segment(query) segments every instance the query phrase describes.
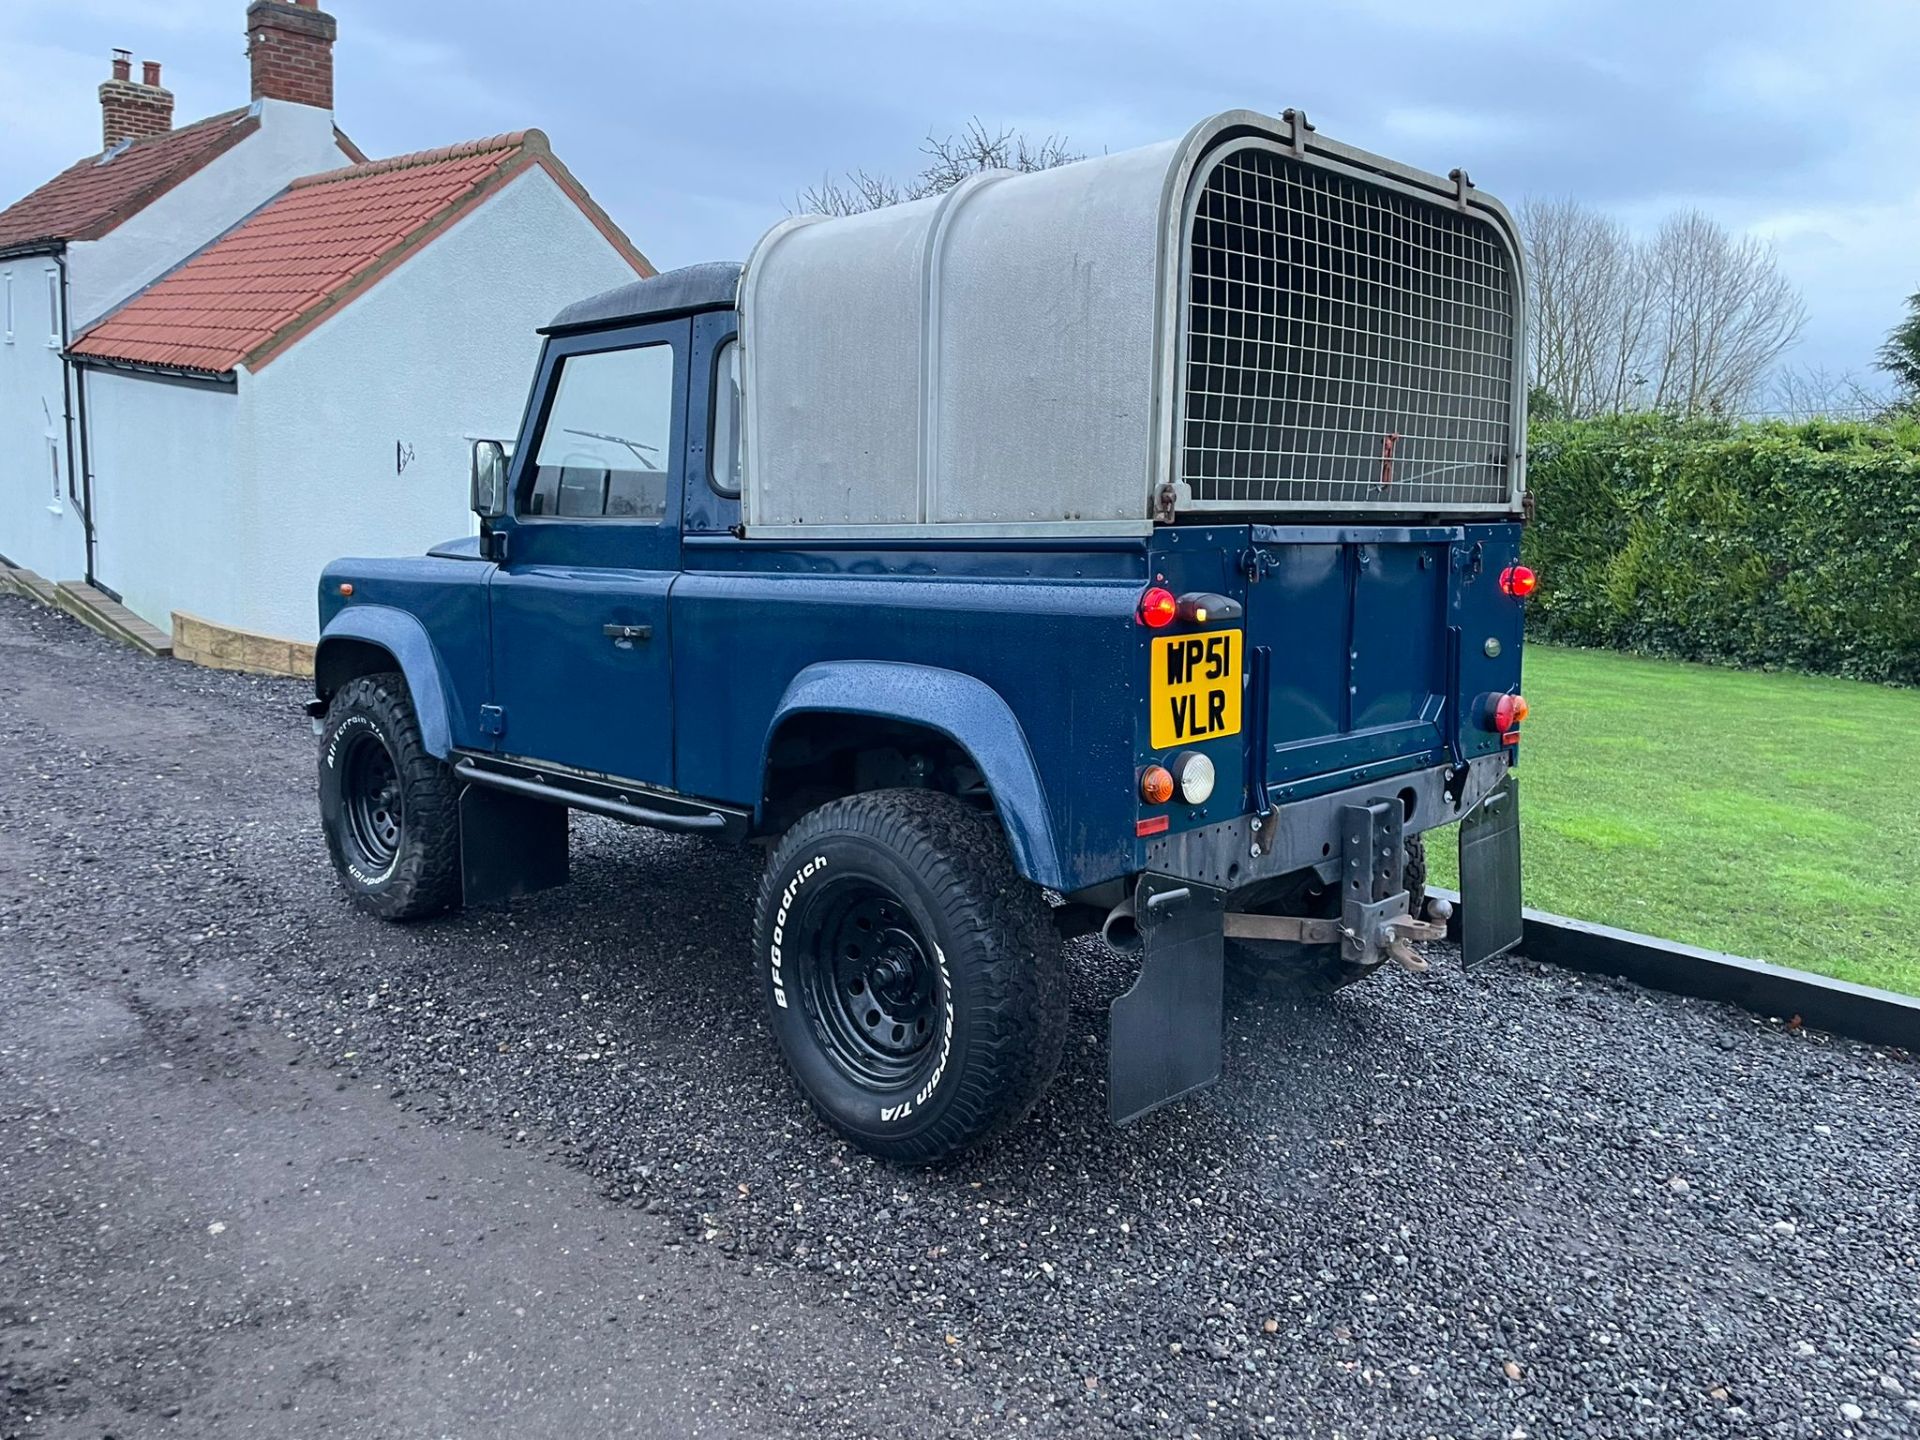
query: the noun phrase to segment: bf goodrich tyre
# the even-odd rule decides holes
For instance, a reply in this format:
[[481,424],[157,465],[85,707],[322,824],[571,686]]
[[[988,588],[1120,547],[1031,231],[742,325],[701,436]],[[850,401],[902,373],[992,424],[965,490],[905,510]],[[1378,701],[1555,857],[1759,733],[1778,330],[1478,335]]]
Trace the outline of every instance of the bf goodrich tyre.
[[949,795],[896,789],[835,800],[804,816],[781,841],[766,872],[756,908],[755,945],[771,1022],[786,1064],[802,1093],[828,1124],[860,1148],[913,1164],[936,1161],[1011,1125],[1027,1113],[1059,1067],[1067,1015],[1065,960],[1042,892],[1018,875],[996,819]]
[[[1362,967],[1343,962],[1338,945],[1311,945],[1277,941],[1235,940],[1225,942],[1226,969],[1235,983],[1249,989],[1294,996],[1325,996],[1367,978],[1380,968],[1378,963]],[[1337,889],[1313,885],[1310,877],[1285,877],[1235,899],[1235,910],[1333,919],[1339,912]],[[1423,836],[1416,834],[1405,839],[1403,882],[1409,893],[1410,913],[1417,918],[1424,910],[1427,867]]]
[[319,791],[323,828],[332,861],[356,907],[392,921],[417,919],[447,910],[459,900],[460,876],[456,781],[449,767],[426,751],[403,678],[390,672],[353,679],[333,694],[324,722],[319,753]]

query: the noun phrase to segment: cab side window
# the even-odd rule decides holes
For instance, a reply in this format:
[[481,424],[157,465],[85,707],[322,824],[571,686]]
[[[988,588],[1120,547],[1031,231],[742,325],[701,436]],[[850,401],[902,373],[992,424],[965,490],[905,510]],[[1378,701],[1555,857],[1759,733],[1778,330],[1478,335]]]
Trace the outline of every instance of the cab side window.
[[674,351],[668,343],[574,355],[563,359],[556,388],[535,457],[535,474],[525,514],[536,516],[627,519],[659,522],[665,519],[674,393]]
[[713,422],[709,450],[710,482],[715,492],[728,497],[738,497],[741,489],[742,462],[740,348],[737,338],[723,342],[716,355],[713,394]]

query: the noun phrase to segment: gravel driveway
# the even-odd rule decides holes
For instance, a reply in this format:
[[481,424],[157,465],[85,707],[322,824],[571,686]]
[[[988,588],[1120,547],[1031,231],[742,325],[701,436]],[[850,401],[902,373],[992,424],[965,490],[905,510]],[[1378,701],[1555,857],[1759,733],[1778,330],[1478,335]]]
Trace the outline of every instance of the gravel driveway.
[[357,916],[334,886],[316,823],[303,686],[142,659],[27,601],[0,597],[0,1436],[1108,1434],[1463,1437],[1920,1435],[1920,1244],[1920,1074],[1902,1057],[1708,1006],[1507,960],[1476,975],[1390,976],[1322,1005],[1229,996],[1227,1078],[1214,1092],[1120,1132],[1104,1121],[1104,1012],[1126,968],[1093,941],[1076,945],[1074,1026],[1064,1072],[1035,1116],[1010,1138],[937,1171],[906,1171],[865,1159],[816,1125],[782,1082],[750,972],[748,855],[576,818],[574,885],[513,907],[397,929]]

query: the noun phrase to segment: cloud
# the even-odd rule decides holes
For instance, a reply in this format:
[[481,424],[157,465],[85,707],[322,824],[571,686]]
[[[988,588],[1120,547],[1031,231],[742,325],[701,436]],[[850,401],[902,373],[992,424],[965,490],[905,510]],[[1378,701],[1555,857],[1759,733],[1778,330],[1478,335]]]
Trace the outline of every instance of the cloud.
[[[1920,47],[1920,6],[1909,0],[1615,0],[1604,8],[1585,0],[1356,0],[1305,8],[1255,0],[1215,0],[1201,11],[1153,0],[982,0],[958,9],[861,0],[830,6],[712,0],[693,6],[581,0],[530,7],[501,0],[324,0],[339,19],[338,88],[341,125],[371,152],[394,154],[533,124],[658,264],[743,255],[803,185],[849,167],[911,172],[924,135],[981,120],[1060,135],[1091,153],[1168,138],[1217,109],[1303,105],[1326,134],[1441,174],[1457,164],[1510,203],[1530,193],[1576,196],[1649,228],[1671,208],[1701,207],[1730,226],[1773,236],[1814,317],[1804,350],[1837,369],[1862,366],[1915,283],[1907,154],[1920,127],[1920,99],[1907,74]],[[184,121],[244,101],[243,0],[4,0],[0,23],[0,203],[19,195],[98,143],[94,90],[113,44],[163,60]]]
[[1809,364],[1823,364],[1834,370],[1866,368],[1884,333],[1901,318],[1907,297],[1920,288],[1920,249],[1913,238],[1920,233],[1920,187],[1904,196],[1886,201],[1825,206],[1809,205],[1761,215],[1747,228],[1773,242],[1783,270],[1812,299],[1810,321],[1795,358]]
[[1514,123],[1511,117],[1447,107],[1415,105],[1391,108],[1379,120],[1383,133],[1402,141],[1464,146],[1489,143],[1512,132]]
[[1813,103],[1824,97],[1829,79],[1801,56],[1754,45],[1739,45],[1718,56],[1704,68],[1700,78],[1700,98],[1707,103],[1726,105],[1742,109],[1758,104],[1782,108]]

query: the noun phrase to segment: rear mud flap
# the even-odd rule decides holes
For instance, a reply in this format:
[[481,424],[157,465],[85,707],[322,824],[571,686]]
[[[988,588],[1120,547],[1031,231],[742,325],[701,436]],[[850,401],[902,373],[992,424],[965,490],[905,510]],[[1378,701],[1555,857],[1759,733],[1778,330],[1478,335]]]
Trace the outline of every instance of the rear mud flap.
[[1523,935],[1518,778],[1510,773],[1498,787],[1488,793],[1465,819],[1459,829],[1459,875],[1462,904],[1460,945],[1463,965],[1470,967],[1511,950],[1520,944]]
[[459,814],[463,904],[469,906],[498,903],[566,883],[569,877],[568,811],[565,806],[478,785],[465,785],[459,798]]
[[1224,891],[1149,873],[1141,879],[1136,895],[1137,923],[1143,946],[1142,970],[1132,988],[1113,1002],[1110,1013],[1109,1105],[1112,1122],[1122,1126],[1183,1095],[1216,1082],[1221,1071]]

